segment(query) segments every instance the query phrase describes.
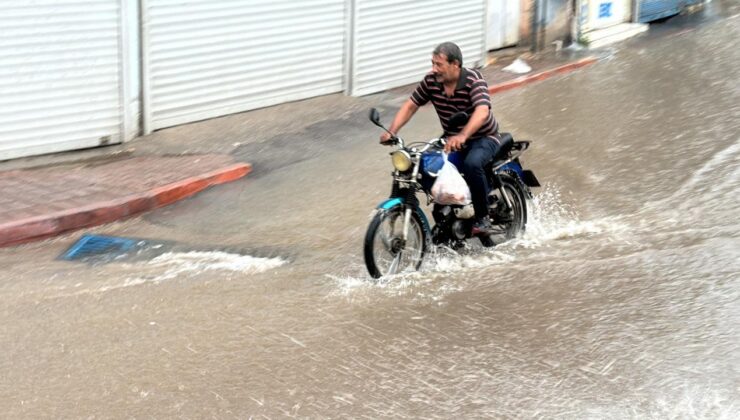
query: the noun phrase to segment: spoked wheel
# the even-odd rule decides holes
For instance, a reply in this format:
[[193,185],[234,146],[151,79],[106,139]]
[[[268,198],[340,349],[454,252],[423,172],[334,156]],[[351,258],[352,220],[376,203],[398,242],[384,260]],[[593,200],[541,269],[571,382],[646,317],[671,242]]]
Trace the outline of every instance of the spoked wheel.
[[400,273],[409,269],[416,270],[420,267],[426,250],[426,233],[416,212],[412,212],[409,223],[407,239],[403,240],[404,210],[401,205],[385,211],[381,210],[375,215],[368,228],[364,243],[364,256],[367,269],[373,278]]
[[525,230],[527,219],[527,207],[524,193],[519,184],[515,179],[508,175],[501,175],[501,179],[502,187],[506,193],[511,204],[511,208],[507,210],[507,207],[499,189],[494,189],[490,194],[492,199],[492,203],[489,207],[489,212],[494,228],[494,233],[486,237],[481,237],[481,243],[487,247],[498,245],[506,241],[522,235]]

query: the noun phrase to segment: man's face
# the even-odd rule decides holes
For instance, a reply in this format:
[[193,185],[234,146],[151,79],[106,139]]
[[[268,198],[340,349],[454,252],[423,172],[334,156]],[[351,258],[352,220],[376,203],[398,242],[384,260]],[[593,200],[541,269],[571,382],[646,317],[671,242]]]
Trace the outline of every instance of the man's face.
[[449,82],[455,82],[457,78],[457,71],[459,67],[456,60],[454,63],[449,63],[445,54],[434,54],[432,57],[432,72],[438,82],[442,83]]

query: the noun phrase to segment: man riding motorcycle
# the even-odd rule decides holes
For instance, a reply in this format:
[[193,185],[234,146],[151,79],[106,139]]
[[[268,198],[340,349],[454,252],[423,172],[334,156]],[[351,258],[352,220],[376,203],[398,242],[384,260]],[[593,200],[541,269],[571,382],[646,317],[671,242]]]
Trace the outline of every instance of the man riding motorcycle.
[[[487,84],[479,71],[462,67],[463,61],[462,54],[458,46],[450,41],[437,45],[432,54],[432,71],[425,76],[411,96],[403,105],[396,115],[389,129],[390,133],[384,132],[380,138],[381,144],[392,144],[392,139],[411,118],[420,107],[431,101],[436,111],[447,139],[444,152],[457,152],[462,163],[461,171],[469,185],[476,219],[473,225],[473,235],[487,235],[493,230],[488,215],[488,206],[487,197],[489,189],[488,181],[484,168],[495,156],[501,143],[498,133],[498,124],[491,112],[491,103]],[[460,129],[449,126],[450,116],[461,111],[467,112],[470,117],[466,125]]]

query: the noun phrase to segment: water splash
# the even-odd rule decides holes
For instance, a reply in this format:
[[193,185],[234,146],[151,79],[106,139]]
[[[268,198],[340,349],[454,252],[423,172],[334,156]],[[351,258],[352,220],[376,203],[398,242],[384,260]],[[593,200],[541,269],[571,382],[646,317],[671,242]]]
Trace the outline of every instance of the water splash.
[[221,252],[189,252],[183,253],[171,252],[160,255],[149,262],[152,267],[163,267],[167,269],[159,278],[163,280],[179,277],[185,275],[195,275],[207,271],[228,271],[243,274],[254,274],[259,273],[282,266],[287,262],[280,258],[264,258]]
[[180,278],[191,278],[208,271],[219,271],[234,274],[248,275],[264,272],[284,265],[288,262],[280,258],[263,258],[223,252],[170,252],[161,255],[145,263],[129,264],[121,264],[127,270],[137,273],[122,280],[111,279],[102,285],[97,284],[93,287],[85,288],[82,283],[75,284],[73,292],[68,292],[66,285],[53,291],[59,292],[46,297],[52,299],[102,293],[149,284],[157,284],[170,280]]
[[609,235],[609,241],[619,240],[623,233],[628,231],[628,226],[620,221],[620,216],[590,220],[584,220],[573,206],[566,204],[558,187],[554,185],[545,185],[531,203],[525,236],[504,243],[492,248],[484,248],[475,240],[469,241],[465,248],[455,251],[445,247],[435,247],[426,256],[420,272],[408,272],[375,280],[365,273],[364,266],[353,267],[352,271],[341,274],[329,274],[325,276],[338,284],[337,294],[343,296],[355,294],[354,298],[371,290],[379,290],[386,294],[424,296],[439,300],[449,293],[463,289],[465,285],[449,283],[448,274],[508,265],[518,262],[524,262],[527,258],[523,251],[540,248],[557,241],[602,235]]
[[573,206],[565,203],[560,190],[556,185],[548,184],[532,199],[525,236],[511,242],[511,246],[518,246],[528,248],[535,248],[552,241],[604,234],[618,234],[628,230],[628,226],[622,222],[619,215],[591,220],[584,220]]
[[259,273],[282,266],[287,262],[280,258],[263,258],[223,252],[194,252],[170,252],[160,255],[148,262],[143,269],[138,265],[137,270],[147,272],[152,270],[155,274],[128,278],[121,284],[108,285],[98,288],[96,292],[102,292],[151,283],[155,284],[174,279],[185,277],[193,277],[208,271],[221,271],[246,275]]
[[473,248],[470,252],[460,253],[448,252],[435,254],[429,264],[429,271],[437,273],[444,273],[455,272],[461,270],[482,268],[510,263],[516,261],[516,255],[504,246],[495,249]]
[[335,283],[337,287],[332,289],[329,294],[330,296],[346,298],[354,302],[369,302],[374,301],[373,296],[380,294],[384,296],[401,296],[439,301],[450,292],[449,286],[445,284],[434,286],[435,276],[429,276],[422,272],[406,272],[395,275],[387,276],[378,279],[373,279],[368,276],[340,276],[329,274],[324,275]]

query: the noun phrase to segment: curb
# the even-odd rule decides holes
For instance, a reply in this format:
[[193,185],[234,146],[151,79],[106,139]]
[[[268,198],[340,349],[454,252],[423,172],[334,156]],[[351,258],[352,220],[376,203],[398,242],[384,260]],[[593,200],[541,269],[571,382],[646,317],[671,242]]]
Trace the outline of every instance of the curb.
[[249,173],[252,168],[250,164],[239,163],[228,166],[224,168],[153,189],[147,192],[131,195],[120,199],[105,201],[45,215],[18,220],[0,225],[0,247],[15,245],[36,240],[44,239],[77,229],[108,223],[167,205],[179,200],[192,196],[208,187],[233,181],[243,177]]
[[567,73],[594,63],[598,61],[598,58],[594,57],[587,57],[580,60],[576,61],[547,70],[532,75],[524,76],[508,81],[497,84],[489,87],[489,93],[491,95],[516,88],[524,85],[549,78],[558,74]]

